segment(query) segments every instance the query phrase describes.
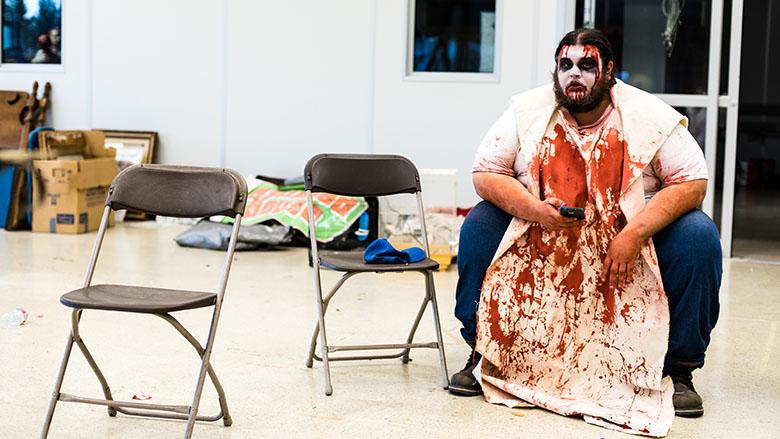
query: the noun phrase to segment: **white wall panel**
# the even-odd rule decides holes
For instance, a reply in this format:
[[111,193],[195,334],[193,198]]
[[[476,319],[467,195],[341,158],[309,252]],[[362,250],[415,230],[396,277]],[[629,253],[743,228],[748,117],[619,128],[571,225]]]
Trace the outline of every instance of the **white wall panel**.
[[334,0],[326,1],[302,0],[268,1],[234,0],[229,3],[227,114],[227,165],[247,174],[260,173],[285,177],[302,175],[304,165],[310,156],[320,152],[370,152],[370,110],[371,59],[370,20],[371,0]]
[[159,131],[160,147],[157,151],[157,161],[165,163],[180,163],[200,165],[218,165],[222,136],[223,94],[224,7],[222,2],[210,0],[93,0],[93,125],[98,128]]

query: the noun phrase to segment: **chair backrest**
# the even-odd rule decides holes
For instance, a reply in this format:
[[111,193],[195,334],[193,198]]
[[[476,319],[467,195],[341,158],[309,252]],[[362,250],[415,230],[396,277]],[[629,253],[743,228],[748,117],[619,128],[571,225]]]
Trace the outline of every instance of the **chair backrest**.
[[243,215],[247,197],[247,187],[245,179],[235,171],[229,169],[165,165],[140,164],[132,166],[121,172],[113,181],[105,204],[115,210],[130,209],[163,216],[196,218],[217,215],[224,215],[232,217]]
[[404,157],[395,155],[351,154],[320,154],[311,158],[305,166],[304,174],[305,180],[305,189],[314,192],[326,192],[338,195],[373,196],[379,196],[403,193],[412,193],[419,192],[421,188],[418,171],[412,162]]

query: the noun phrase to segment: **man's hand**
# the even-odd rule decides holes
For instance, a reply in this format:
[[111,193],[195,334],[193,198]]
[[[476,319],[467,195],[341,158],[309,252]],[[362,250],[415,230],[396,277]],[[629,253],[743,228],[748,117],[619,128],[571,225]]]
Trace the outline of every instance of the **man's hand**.
[[612,241],[609,246],[604,264],[602,275],[602,281],[608,281],[614,287],[621,288],[630,280],[633,274],[632,269],[641,249],[643,243],[638,234],[630,229],[623,229]]
[[559,209],[563,203],[560,199],[549,197],[537,204],[534,209],[535,214],[531,220],[540,223],[544,229],[554,231],[580,226],[582,221],[575,218],[565,217],[560,214]]
[[601,278],[616,287],[622,287],[626,281],[631,279],[631,272],[642,246],[656,233],[701,203],[706,192],[707,180],[701,179],[670,185],[661,189],[627,225],[622,231],[617,234],[610,244],[607,253]]

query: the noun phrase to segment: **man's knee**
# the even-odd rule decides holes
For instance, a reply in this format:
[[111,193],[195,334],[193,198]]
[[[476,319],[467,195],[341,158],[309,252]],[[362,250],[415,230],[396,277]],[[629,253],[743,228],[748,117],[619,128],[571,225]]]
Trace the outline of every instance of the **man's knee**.
[[[672,312],[684,302],[689,306],[709,308],[707,315],[714,313],[713,326],[717,315],[717,307],[722,271],[722,251],[717,229],[711,219],[698,209],[687,213],[653,237],[663,282]],[[690,309],[683,318],[696,318],[697,313]]]
[[704,255],[714,258],[722,259],[722,248],[719,233],[715,224],[705,213],[696,208],[679,219],[684,234],[687,238],[688,242]]
[[464,263],[470,265],[475,264],[480,267],[477,271],[486,269],[496,250],[511,220],[512,216],[488,202],[482,200],[470,211],[461,227],[460,233],[458,261],[460,269]]
[[478,230],[487,230],[491,231],[500,230],[502,236],[512,219],[511,215],[497,207],[491,203],[485,200],[481,201],[471,209],[465,219],[461,230],[468,228]]
[[714,223],[705,213],[698,209],[694,209],[679,218],[654,236],[654,242],[659,259],[659,263],[675,263],[716,265],[720,267],[722,259],[722,249],[718,231]]

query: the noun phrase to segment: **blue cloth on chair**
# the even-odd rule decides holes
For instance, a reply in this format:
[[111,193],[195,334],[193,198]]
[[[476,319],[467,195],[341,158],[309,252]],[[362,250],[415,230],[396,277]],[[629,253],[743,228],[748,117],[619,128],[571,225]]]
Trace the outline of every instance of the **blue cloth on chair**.
[[424,250],[418,247],[414,247],[406,249],[400,251],[396,249],[385,239],[377,239],[368,245],[364,253],[364,262],[371,264],[401,264],[418,262],[424,260],[426,257]]

